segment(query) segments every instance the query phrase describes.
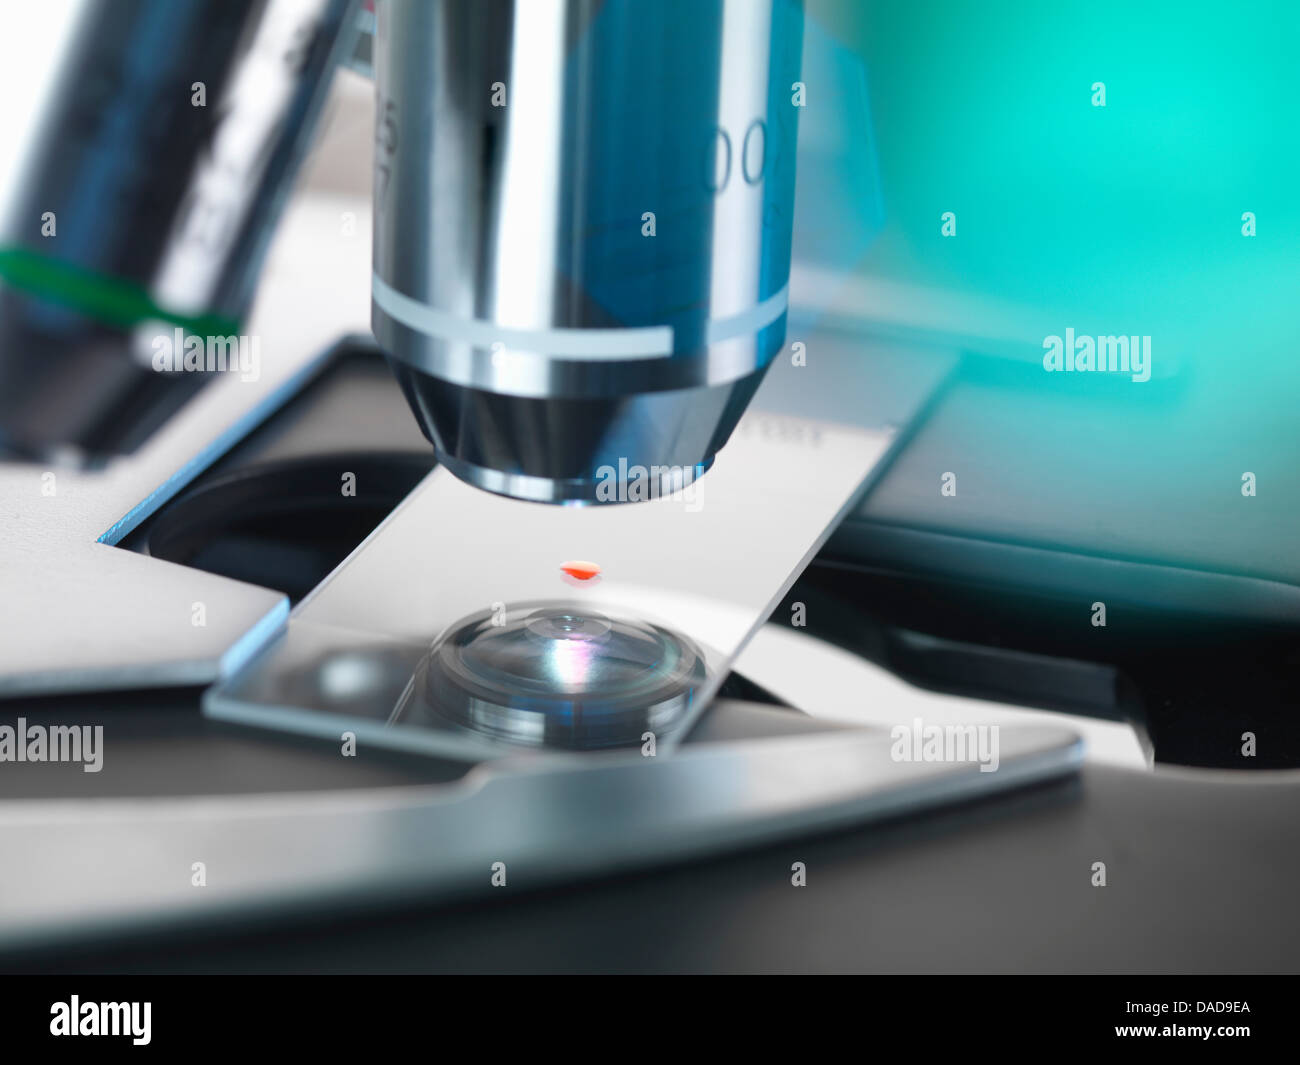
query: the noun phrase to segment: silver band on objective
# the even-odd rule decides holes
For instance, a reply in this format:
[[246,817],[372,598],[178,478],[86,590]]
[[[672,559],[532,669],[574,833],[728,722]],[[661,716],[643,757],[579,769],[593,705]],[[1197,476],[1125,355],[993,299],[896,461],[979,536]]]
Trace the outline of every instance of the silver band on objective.
[[[440,339],[467,343],[486,349],[498,343],[506,348],[568,359],[610,361],[672,356],[675,335],[671,326],[612,328],[566,328],[530,329],[498,325],[487,320],[467,318],[429,306],[394,289],[376,273],[371,280],[374,303],[394,320],[418,332]],[[707,322],[707,341],[711,344],[757,332],[778,319],[788,308],[788,284],[766,299],[743,312]]]

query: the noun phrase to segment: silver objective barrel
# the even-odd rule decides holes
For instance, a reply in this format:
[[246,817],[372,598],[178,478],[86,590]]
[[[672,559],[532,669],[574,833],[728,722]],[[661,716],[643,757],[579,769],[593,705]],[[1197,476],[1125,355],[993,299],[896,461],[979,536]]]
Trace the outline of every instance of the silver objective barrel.
[[20,128],[7,127],[0,148],[0,454],[93,463],[132,449],[210,377],[206,372],[162,372],[150,362],[152,340],[178,329],[193,337],[236,334],[253,294],[263,254],[324,100],[331,72],[351,41],[356,0],[43,0],[5,12],[11,51],[0,71],[0,92],[10,117],[22,115]]
[[374,53],[377,105],[372,326],[438,459],[461,479],[493,492],[541,502],[618,502],[669,489],[712,464],[785,337],[803,12],[797,0],[389,0],[379,3]]

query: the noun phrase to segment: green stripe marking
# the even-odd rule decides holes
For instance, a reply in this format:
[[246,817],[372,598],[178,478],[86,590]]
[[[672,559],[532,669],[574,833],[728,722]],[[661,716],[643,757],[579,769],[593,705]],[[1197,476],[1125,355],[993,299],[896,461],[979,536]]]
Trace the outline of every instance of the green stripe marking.
[[180,327],[191,333],[206,336],[227,336],[239,333],[239,322],[220,314],[184,314],[170,311],[154,302],[144,287],[137,283],[103,275],[20,248],[0,248],[0,281],[11,287],[75,310],[102,323],[127,328],[145,321],[164,321]]

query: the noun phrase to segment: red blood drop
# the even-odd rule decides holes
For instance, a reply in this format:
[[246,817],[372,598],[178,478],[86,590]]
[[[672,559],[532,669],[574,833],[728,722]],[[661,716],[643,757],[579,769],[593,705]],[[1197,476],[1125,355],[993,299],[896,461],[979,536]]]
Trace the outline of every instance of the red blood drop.
[[585,581],[593,579],[601,573],[600,566],[592,562],[576,560],[565,562],[561,566],[562,571],[575,579]]

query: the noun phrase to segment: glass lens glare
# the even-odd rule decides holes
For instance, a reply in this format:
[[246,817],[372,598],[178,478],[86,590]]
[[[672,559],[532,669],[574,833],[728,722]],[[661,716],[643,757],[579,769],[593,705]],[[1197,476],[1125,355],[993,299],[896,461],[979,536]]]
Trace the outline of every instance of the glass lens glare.
[[705,674],[703,655],[689,640],[658,625],[608,616],[586,604],[533,602],[505,612],[483,611],[453,626],[432,648],[423,671],[423,692],[434,711],[452,722],[514,742],[584,748],[640,743],[645,732],[667,728],[688,707]]

